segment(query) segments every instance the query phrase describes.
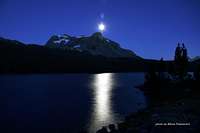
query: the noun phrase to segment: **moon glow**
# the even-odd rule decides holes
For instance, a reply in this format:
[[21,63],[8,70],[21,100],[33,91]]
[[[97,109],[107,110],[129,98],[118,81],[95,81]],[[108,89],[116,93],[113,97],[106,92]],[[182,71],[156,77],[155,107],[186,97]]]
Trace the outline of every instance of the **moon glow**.
[[100,23],[98,26],[99,31],[104,32],[106,28],[106,27],[104,23]]

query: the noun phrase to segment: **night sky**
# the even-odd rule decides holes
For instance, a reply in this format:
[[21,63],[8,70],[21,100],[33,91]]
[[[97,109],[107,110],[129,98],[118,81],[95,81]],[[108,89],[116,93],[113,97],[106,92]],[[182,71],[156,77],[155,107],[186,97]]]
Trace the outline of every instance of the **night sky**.
[[97,26],[102,20],[106,25],[106,30],[103,34],[112,40],[120,43],[122,47],[130,49],[140,56],[148,58],[158,59],[162,57],[166,59],[172,59],[174,50],[177,42],[184,42],[189,50],[189,56],[193,57],[199,55],[200,55],[200,0],[0,0],[0,36],[5,38],[14,39],[27,43],[41,44],[44,45],[51,35],[64,33],[75,36],[80,35],[90,35],[95,32],[98,31]]

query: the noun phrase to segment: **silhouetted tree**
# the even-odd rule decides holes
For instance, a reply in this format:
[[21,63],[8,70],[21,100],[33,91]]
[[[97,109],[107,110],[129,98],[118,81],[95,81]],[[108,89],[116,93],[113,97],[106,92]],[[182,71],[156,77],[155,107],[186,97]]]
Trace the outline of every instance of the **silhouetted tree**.
[[178,43],[175,51],[175,61],[178,65],[180,63],[181,57],[181,50],[180,43]]
[[188,53],[186,48],[183,42],[182,47],[182,59],[186,64],[188,61]]
[[181,68],[180,69],[181,65],[181,56],[182,50],[180,46],[180,43],[178,43],[175,51],[174,65],[175,71],[174,70],[175,74],[174,72],[175,75],[180,75],[180,71],[179,71]]
[[183,77],[186,76],[187,72],[188,60],[188,55],[187,50],[183,42],[182,46],[181,48],[179,42],[175,52],[175,65],[176,75],[181,79],[185,78]]
[[183,42],[182,47],[182,53],[181,58],[181,62],[180,66],[181,64],[180,69],[180,75],[182,79],[185,75],[186,77],[187,72],[188,62],[188,55],[186,47],[185,46]]

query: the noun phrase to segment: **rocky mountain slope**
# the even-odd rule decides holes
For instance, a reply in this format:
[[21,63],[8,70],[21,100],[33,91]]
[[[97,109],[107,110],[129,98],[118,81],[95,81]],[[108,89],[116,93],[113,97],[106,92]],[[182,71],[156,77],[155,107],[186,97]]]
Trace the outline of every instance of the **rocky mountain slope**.
[[[34,44],[25,44],[15,40],[0,38],[0,74],[3,73],[91,73],[114,72],[119,72],[140,71],[144,70],[143,60],[131,52],[127,52],[128,50],[121,49],[117,44],[113,43],[102,43],[106,40],[99,40],[100,38],[95,39],[95,35],[91,37],[81,37],[79,39],[65,35],[59,38],[55,36],[51,38],[45,46],[38,45]],[[97,47],[95,51],[93,47]],[[103,46],[97,46],[101,44]],[[91,43],[92,39],[94,41]],[[77,46],[80,44],[80,47]],[[109,58],[114,57],[116,58]]]
[[45,46],[47,47],[54,48],[58,48],[76,50],[82,52],[82,51],[86,51],[93,55],[99,55],[107,57],[122,57],[131,58],[135,58],[139,59],[140,57],[130,50],[125,49],[121,48],[119,44],[111,40],[104,37],[100,32],[97,32],[88,37],[73,37],[65,34],[61,35],[55,35],[51,37],[48,41]]

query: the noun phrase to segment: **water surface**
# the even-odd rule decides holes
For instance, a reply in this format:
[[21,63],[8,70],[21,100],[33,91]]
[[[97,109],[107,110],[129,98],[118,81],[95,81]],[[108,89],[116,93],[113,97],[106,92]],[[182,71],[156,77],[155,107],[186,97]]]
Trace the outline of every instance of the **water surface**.
[[144,107],[145,107],[145,98],[141,92],[134,88],[134,86],[144,83],[144,73],[104,73],[102,74],[62,74],[42,75],[38,74],[34,75],[0,75],[0,103],[1,107],[0,114],[0,130],[6,130],[10,132],[18,132],[22,133],[25,132],[34,133],[47,132],[70,133],[74,133],[84,129],[90,132],[94,132],[102,126],[121,121],[128,113],[134,112]]

